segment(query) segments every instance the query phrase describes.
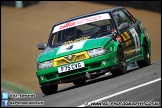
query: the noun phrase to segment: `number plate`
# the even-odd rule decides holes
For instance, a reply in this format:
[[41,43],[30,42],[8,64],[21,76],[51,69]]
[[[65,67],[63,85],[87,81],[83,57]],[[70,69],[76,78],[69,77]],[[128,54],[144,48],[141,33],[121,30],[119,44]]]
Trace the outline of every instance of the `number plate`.
[[66,72],[69,71],[81,68],[85,67],[84,62],[80,62],[72,64],[59,67],[58,68],[58,73]]

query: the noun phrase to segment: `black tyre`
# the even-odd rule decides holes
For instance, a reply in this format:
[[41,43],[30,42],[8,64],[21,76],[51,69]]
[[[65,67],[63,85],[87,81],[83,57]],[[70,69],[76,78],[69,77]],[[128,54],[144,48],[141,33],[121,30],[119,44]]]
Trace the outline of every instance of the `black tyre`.
[[85,84],[86,79],[84,78],[80,79],[78,79],[73,81],[73,84],[77,86],[81,86]]
[[58,84],[49,86],[43,87],[41,87],[41,91],[46,95],[49,95],[57,92],[58,86]]
[[147,44],[148,43],[144,42],[144,60],[137,61],[138,66],[141,68],[147,66],[151,64],[151,57],[148,49]]
[[120,46],[117,51],[117,57],[118,63],[117,68],[111,71],[114,76],[118,76],[126,73],[127,71],[127,66],[124,54],[124,52]]

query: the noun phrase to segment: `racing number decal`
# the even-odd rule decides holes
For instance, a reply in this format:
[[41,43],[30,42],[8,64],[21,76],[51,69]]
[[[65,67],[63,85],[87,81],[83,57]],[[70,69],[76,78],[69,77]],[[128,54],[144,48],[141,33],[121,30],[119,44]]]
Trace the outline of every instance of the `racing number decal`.
[[140,50],[140,44],[139,37],[134,27],[132,28],[129,29],[129,30],[131,33],[134,39],[136,52]]

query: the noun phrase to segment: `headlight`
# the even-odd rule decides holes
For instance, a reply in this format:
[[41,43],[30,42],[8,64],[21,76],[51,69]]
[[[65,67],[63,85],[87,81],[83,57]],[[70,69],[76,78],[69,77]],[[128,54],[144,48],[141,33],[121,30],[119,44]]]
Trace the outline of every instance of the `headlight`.
[[38,70],[41,70],[53,67],[53,60],[49,60],[51,61],[47,61],[40,63],[37,64]]
[[101,47],[101,48],[94,49],[87,51],[90,57],[93,57],[105,54],[107,53],[107,50],[105,48]]

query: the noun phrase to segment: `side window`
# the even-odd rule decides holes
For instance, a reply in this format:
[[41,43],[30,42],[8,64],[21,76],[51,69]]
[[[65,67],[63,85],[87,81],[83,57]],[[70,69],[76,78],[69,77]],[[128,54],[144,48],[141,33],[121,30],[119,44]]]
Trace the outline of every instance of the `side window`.
[[136,23],[136,21],[135,17],[134,17],[129,13],[130,12],[125,9],[123,9],[129,19],[132,23]]
[[128,22],[130,26],[131,23],[132,25],[132,21],[130,21],[130,20],[125,13],[121,10],[116,10],[118,11],[113,12],[113,14],[117,22],[118,26],[120,26],[120,24],[124,22]]
[[116,21],[118,26],[122,23],[122,19],[119,15],[117,11],[114,11],[113,13],[113,17],[114,17]]
[[124,23],[125,22],[130,22],[126,15],[125,15],[123,11],[118,11],[119,15],[119,17],[120,15]]

